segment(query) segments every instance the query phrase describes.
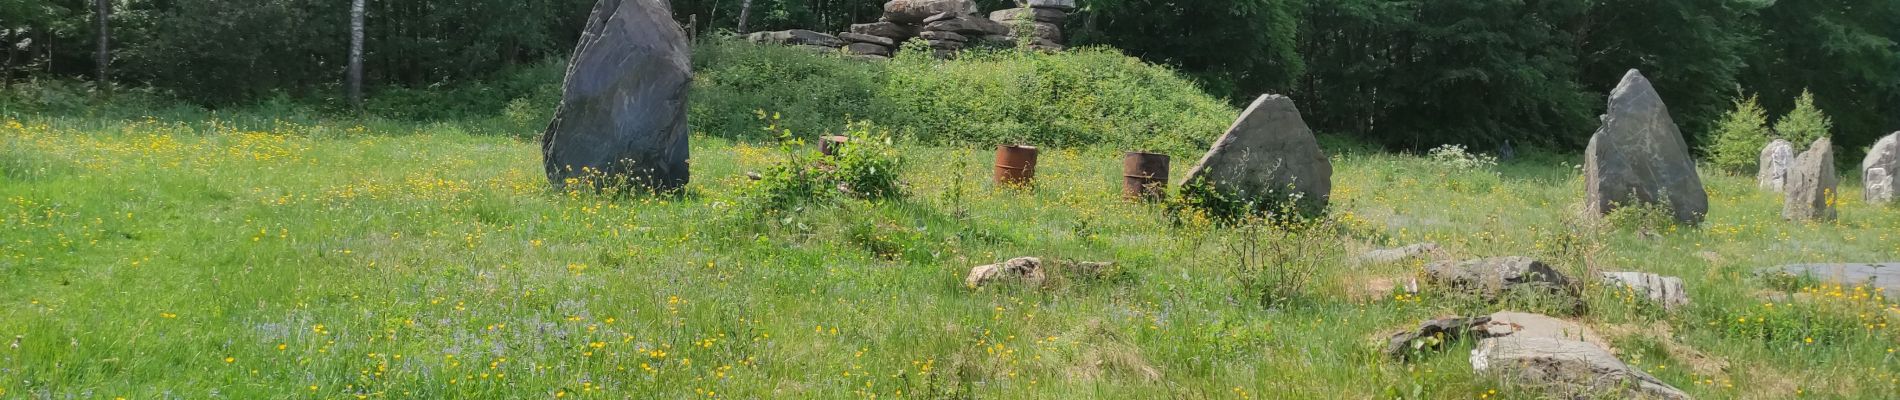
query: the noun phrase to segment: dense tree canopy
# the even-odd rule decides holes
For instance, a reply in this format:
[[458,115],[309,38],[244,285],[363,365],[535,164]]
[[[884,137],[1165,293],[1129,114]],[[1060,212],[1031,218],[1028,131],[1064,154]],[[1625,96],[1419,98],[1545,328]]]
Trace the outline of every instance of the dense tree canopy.
[[[1693,142],[1700,142],[1737,97],[1757,93],[1772,119],[1789,112],[1798,93],[1812,89],[1817,107],[1836,117],[1837,140],[1852,152],[1900,126],[1900,1],[1870,0],[1084,0],[1064,29],[1073,45],[1108,45],[1150,61],[1170,65],[1195,78],[1207,91],[1239,104],[1267,92],[1293,94],[1318,130],[1356,136],[1397,148],[1422,149],[1449,142],[1486,147],[1508,141],[1578,148],[1594,127],[1604,94],[1627,68],[1640,68],[1655,82]],[[348,2],[309,0],[116,0],[112,17],[115,85],[154,88],[205,105],[245,104],[280,93],[292,99],[339,103],[348,47]],[[481,85],[517,65],[556,62],[570,50],[593,0],[369,0],[366,70],[372,101],[416,89]],[[0,41],[7,51],[0,70],[7,78],[88,80],[94,68],[92,6],[89,0],[0,0]],[[749,27],[758,30],[801,28],[832,32],[877,18],[882,0],[752,0]],[[736,29],[744,0],[674,0],[675,14],[700,36]],[[979,0],[985,11],[1009,6],[1010,0]]]

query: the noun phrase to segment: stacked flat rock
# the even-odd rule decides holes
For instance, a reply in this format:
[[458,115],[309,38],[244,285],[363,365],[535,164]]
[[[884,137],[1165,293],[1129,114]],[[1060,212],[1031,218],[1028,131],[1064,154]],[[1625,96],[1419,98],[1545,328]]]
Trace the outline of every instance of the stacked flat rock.
[[997,37],[1009,33],[1010,27],[1001,23],[973,14],[949,13],[941,13],[925,19],[918,37],[926,40],[940,58],[947,58],[958,51],[978,42],[977,38]]
[[847,46],[847,42],[836,36],[808,30],[798,29],[780,31],[757,32],[747,35],[746,39],[754,43],[786,45],[822,53],[833,53]]
[[1014,44],[1018,42],[1018,33],[1030,35],[1030,47],[1040,50],[1057,51],[1064,49],[1064,37],[1061,30],[1061,25],[1075,8],[1075,2],[1071,0],[1017,0],[1019,8],[1005,9],[990,13],[990,19],[1003,23],[1011,29],[1004,35],[992,40]]

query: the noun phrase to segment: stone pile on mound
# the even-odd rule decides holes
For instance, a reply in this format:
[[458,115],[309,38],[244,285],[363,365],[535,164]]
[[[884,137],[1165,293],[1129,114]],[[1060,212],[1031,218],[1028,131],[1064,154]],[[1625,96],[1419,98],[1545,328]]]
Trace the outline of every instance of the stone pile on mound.
[[984,18],[974,0],[892,0],[884,4],[884,12],[878,22],[851,25],[847,31],[832,35],[806,30],[760,32],[747,35],[746,39],[755,43],[789,45],[827,53],[843,52],[857,58],[879,60],[894,56],[904,43],[916,38],[926,41],[940,59],[952,57],[959,51],[974,46],[1010,47],[1016,45],[1019,31],[1029,35],[1030,48],[1048,51],[1058,51],[1064,48],[1060,25],[1075,8],[1074,0],[1018,0],[1019,7],[997,11]]

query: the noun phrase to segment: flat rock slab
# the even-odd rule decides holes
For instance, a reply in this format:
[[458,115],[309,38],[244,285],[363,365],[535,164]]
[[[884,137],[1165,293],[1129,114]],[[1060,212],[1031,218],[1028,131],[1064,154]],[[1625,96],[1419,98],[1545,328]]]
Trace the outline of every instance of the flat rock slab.
[[635,185],[666,192],[689,183],[688,94],[692,80],[687,36],[673,18],[669,5],[663,0],[601,0],[593,10],[566,72],[562,101],[541,140],[547,177],[557,189],[580,180],[591,180],[596,187],[611,185]]
[[1436,251],[1440,248],[1434,243],[1421,243],[1395,248],[1372,250],[1364,253],[1357,257],[1357,261],[1366,264],[1379,264],[1394,263]]
[[1889,203],[1895,200],[1896,190],[1900,190],[1900,131],[1879,139],[1869,151],[1861,166],[1864,188],[1864,199],[1870,203]]
[[1294,200],[1303,208],[1314,210],[1324,209],[1329,202],[1333,167],[1320,148],[1312,131],[1303,120],[1292,99],[1278,95],[1263,95],[1256,99],[1224,134],[1218,138],[1200,161],[1189,170],[1185,181],[1189,184],[1204,184],[1231,201],[1252,202],[1258,207],[1274,207],[1281,201]]
[[1825,283],[1847,285],[1864,285],[1885,290],[1891,298],[1900,298],[1893,294],[1900,293],[1900,263],[1867,263],[1863,264],[1847,263],[1835,264],[1801,264],[1764,268],[1757,272],[1764,274],[1773,274],[1778,273],[1815,279]]
[[1485,337],[1547,338],[1580,341],[1608,350],[1612,348],[1605,339],[1593,330],[1579,323],[1539,314],[1506,311],[1494,313],[1484,317],[1486,322],[1479,327]]
[[1606,281],[1621,286],[1645,298],[1662,306],[1666,309],[1673,310],[1688,305],[1690,302],[1683,279],[1677,277],[1663,276],[1657,274],[1637,272],[1602,272],[1601,277]]
[[1625,364],[1604,348],[1584,341],[1547,337],[1513,335],[1480,340],[1478,345],[1472,352],[1469,360],[1475,372],[1504,375],[1541,388],[1547,393],[1563,398],[1592,398],[1612,393],[1621,394],[1610,398],[1690,399],[1688,394],[1657,378]]
[[941,13],[950,13],[964,15],[976,15],[979,11],[978,5],[972,0],[892,0],[884,4],[884,14],[882,18],[883,22],[890,22],[915,25],[924,23],[924,20]]
[[747,35],[747,40],[756,43],[790,45],[806,45],[839,48],[845,46],[847,42],[837,37],[814,31],[799,29],[793,30],[758,32]]
[[1686,144],[1666,105],[1647,79],[1632,68],[1610,94],[1607,111],[1602,117],[1602,126],[1589,140],[1584,168],[1587,210],[1598,215],[1606,214],[1619,207],[1639,205],[1662,205],[1671,210],[1678,221],[1689,224],[1699,224],[1708,213],[1708,198]]

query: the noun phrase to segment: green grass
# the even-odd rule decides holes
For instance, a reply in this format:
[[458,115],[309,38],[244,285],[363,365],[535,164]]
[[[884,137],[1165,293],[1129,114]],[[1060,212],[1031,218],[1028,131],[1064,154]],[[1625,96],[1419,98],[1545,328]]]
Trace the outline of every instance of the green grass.
[[[762,217],[746,213],[743,172],[763,170],[780,157],[774,146],[696,136],[692,189],[680,198],[616,197],[548,191],[533,142],[436,127],[317,120],[294,123],[32,118],[0,124],[0,343],[0,398],[356,398],[1462,398],[1535,396],[1503,379],[1473,375],[1460,349],[1406,366],[1376,356],[1378,338],[1422,319],[1531,305],[1488,306],[1433,293],[1409,297],[1360,289],[1367,280],[1415,272],[1421,265],[1357,266],[1343,260],[1368,247],[1434,241],[1458,258],[1530,254],[1569,270],[1641,270],[1687,279],[1694,305],[1669,314],[1610,290],[1592,288],[1583,319],[1607,333],[1624,359],[1702,398],[1881,398],[1900,392],[1896,310],[1848,290],[1808,288],[1813,301],[1765,305],[1758,295],[1775,287],[1750,276],[1754,267],[1796,262],[1893,260],[1900,257],[1900,211],[1848,201],[1837,224],[1781,222],[1779,201],[1745,177],[1707,176],[1713,209],[1705,226],[1654,233],[1586,227],[1572,216],[1582,191],[1574,159],[1540,154],[1494,168],[1458,170],[1417,157],[1360,152],[1335,155],[1334,219],[1342,240],[1302,302],[1268,310],[1247,299],[1225,246],[1235,231],[1119,199],[1119,151],[1105,148],[1046,151],[1034,190],[1000,189],[988,184],[989,150],[906,145],[908,198],[874,203],[852,200]],[[961,285],[969,267],[1024,256],[1120,263],[1106,279],[1067,279],[1042,289],[1004,285],[973,291]],[[1176,181],[1198,154],[1175,154]],[[1856,182],[1843,182],[1843,199],[1859,199]]]

